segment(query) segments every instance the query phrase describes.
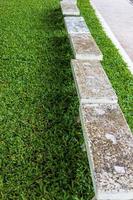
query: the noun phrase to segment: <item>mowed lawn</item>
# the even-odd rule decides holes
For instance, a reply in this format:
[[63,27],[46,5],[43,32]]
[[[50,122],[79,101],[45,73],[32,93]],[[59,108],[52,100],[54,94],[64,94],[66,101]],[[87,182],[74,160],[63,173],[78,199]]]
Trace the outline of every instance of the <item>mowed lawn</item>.
[[[70,59],[73,57],[64,25],[59,3],[59,0],[0,0],[0,72],[1,78],[0,83],[1,95],[0,104],[1,110],[0,117],[1,121],[0,134],[0,199],[5,200],[90,200],[93,196],[93,190],[87,158],[83,145],[84,142],[78,112],[79,104],[70,66]],[[126,70],[126,77],[117,71],[113,64],[114,57],[112,59],[112,64],[111,73],[107,65],[107,59],[105,67],[110,77],[114,75],[118,78],[113,85],[119,96],[120,102],[130,126],[132,128],[131,113],[131,105],[132,101],[131,92],[132,86],[131,77]],[[88,10],[83,10],[83,5],[80,1],[81,8],[89,23],[89,15]],[[91,6],[84,0],[83,3],[88,6],[91,12]],[[93,16],[91,20],[95,24],[95,17]],[[93,32],[96,38],[96,31],[92,29]],[[120,83],[124,86],[117,87]],[[117,82],[121,76],[121,81]],[[119,59],[117,62],[117,68]],[[124,87],[124,90],[120,90]]]
[[93,193],[87,158],[86,154],[83,150],[83,138],[78,115],[78,109],[79,105],[70,65],[70,61],[72,55],[64,25],[59,3],[59,0],[0,0],[0,31],[1,37],[0,41],[1,57],[0,65],[1,73],[1,123],[0,146],[0,199],[5,200],[9,199],[14,200],[69,200],[91,199]]

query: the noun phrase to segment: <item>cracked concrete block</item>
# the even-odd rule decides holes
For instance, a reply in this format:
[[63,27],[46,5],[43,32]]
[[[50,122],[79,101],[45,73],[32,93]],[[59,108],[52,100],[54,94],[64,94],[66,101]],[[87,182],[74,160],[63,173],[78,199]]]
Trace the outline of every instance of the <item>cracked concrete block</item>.
[[80,109],[80,113],[82,124],[85,141],[90,165],[96,198],[98,200],[133,200],[133,136],[119,107],[117,104],[83,104]]
[[117,97],[113,89],[112,88],[111,84],[108,79],[100,63],[96,61],[86,61],[76,60],[72,60],[71,63],[73,74],[75,81],[79,98],[81,104],[88,103],[117,103]]
[[73,51],[76,59],[83,60],[102,60],[103,58],[103,56],[101,52],[96,44],[94,40],[91,35],[85,34],[73,34],[69,35],[70,40]]
[[90,32],[85,22],[83,17],[77,17],[71,16],[73,17],[64,17],[65,24],[68,34],[75,34],[86,33],[90,34]]
[[79,16],[80,14],[80,12],[76,4],[75,3],[61,2],[61,7],[63,15],[68,16]]

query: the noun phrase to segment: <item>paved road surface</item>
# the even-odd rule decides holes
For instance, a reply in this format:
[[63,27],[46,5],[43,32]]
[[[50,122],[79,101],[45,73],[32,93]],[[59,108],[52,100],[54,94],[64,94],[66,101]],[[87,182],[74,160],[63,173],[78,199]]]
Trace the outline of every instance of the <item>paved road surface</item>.
[[121,46],[126,52],[131,60],[132,64],[132,70],[133,68],[133,5],[130,0],[90,0],[99,12],[105,21],[108,25],[115,36],[119,42]]

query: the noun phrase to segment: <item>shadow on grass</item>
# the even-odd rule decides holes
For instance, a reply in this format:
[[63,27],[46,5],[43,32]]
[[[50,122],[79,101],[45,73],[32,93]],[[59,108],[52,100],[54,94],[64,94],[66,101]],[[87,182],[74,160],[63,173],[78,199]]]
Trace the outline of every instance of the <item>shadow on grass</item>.
[[[40,75],[40,82],[42,86],[42,90],[40,90],[40,101],[37,110],[37,119],[43,125],[36,130],[37,137],[41,140],[44,148],[36,149],[33,157],[36,162],[36,167],[40,169],[41,175],[34,177],[34,180],[28,188],[28,192],[30,195],[30,199],[33,198],[31,191],[34,190],[39,199],[43,198],[47,200],[57,199],[60,200],[72,200],[91,199],[93,195],[92,186],[88,164],[85,152],[82,151],[81,145],[83,144],[83,140],[81,128],[78,118],[78,110],[79,104],[70,66],[70,60],[72,56],[68,38],[64,28],[62,15],[60,9],[50,11],[43,16],[42,25],[42,30],[48,33],[44,40],[44,45],[47,49],[40,49],[42,57],[41,56]],[[37,157],[41,155],[40,159]]]

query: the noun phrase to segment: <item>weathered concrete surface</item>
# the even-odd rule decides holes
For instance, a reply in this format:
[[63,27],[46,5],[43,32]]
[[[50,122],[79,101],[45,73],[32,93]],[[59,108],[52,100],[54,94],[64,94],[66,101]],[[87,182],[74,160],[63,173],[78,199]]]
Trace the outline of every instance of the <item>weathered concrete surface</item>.
[[87,105],[82,105],[80,112],[86,145],[90,164],[96,197],[97,200],[133,200],[133,136],[128,126],[118,105],[114,104],[108,105],[110,104],[89,104]]
[[72,3],[77,4],[77,0],[63,0],[60,2],[68,3]]
[[88,103],[117,103],[117,97],[111,86],[111,84],[108,79],[102,67],[99,62],[95,61],[86,61],[76,60],[72,60],[71,63],[73,73],[79,97],[81,104]]
[[76,4],[75,3],[61,2],[61,7],[63,15],[68,16],[76,16],[80,15],[80,12]]
[[[113,34],[112,35],[107,27],[105,27],[105,29],[107,33],[115,43],[119,49],[125,60],[128,63],[131,73],[133,73],[133,4],[131,4],[129,0],[91,0],[92,4],[97,10],[102,17],[101,22],[103,22],[103,26],[105,24],[104,21],[105,21],[111,30]],[[115,39],[114,37],[115,35]]]
[[97,200],[96,197],[93,197],[92,200]]
[[65,24],[68,34],[77,34],[86,33],[90,34],[90,32],[83,18],[84,17],[75,17],[71,16],[73,17],[66,17],[64,18],[65,22]]
[[102,60],[103,57],[101,52],[96,44],[94,40],[91,35],[85,34],[72,34],[70,35],[69,36],[70,40],[73,51],[76,59],[83,60]]

